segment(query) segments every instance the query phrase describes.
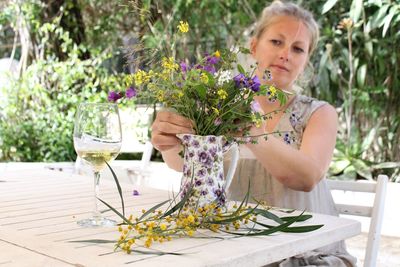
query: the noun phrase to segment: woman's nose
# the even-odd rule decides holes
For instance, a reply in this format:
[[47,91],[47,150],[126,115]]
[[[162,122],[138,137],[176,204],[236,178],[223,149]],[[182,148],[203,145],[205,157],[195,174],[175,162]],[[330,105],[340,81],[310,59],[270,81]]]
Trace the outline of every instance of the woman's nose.
[[289,49],[285,47],[286,48],[282,48],[281,52],[280,50],[280,54],[279,56],[280,60],[285,61],[283,62],[288,62],[289,58]]

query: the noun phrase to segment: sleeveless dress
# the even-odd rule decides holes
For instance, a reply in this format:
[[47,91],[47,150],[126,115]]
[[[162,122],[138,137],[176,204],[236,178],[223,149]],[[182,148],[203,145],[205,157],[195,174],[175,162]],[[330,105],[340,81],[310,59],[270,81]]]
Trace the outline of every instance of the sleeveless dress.
[[[228,198],[240,201],[246,196],[250,178],[250,190],[251,196],[258,200],[264,200],[270,206],[309,211],[309,212],[333,215],[338,215],[329,189],[324,178],[317,184],[311,192],[295,191],[285,186],[271,176],[267,171],[255,158],[251,151],[242,144],[240,147],[240,156],[234,178],[232,180],[231,184],[227,190]],[[296,95],[276,125],[274,131],[291,131],[290,139],[283,134],[280,138],[289,145],[296,149],[299,149],[304,131],[309,119],[315,110],[328,103],[301,95]],[[347,253],[344,242],[342,241],[299,255],[268,266],[278,266],[282,267],[297,266],[356,266],[356,259]],[[229,164],[229,151],[226,157],[225,169]]]

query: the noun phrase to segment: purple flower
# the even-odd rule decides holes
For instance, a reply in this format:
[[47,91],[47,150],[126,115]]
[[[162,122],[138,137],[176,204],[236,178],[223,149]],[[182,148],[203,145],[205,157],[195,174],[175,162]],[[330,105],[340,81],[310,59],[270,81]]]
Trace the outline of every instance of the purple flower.
[[220,60],[220,59],[219,57],[211,56],[210,58],[210,56],[206,58],[207,63],[213,65],[217,64]]
[[224,192],[220,189],[218,188],[214,190],[214,193],[217,198],[221,197],[221,196],[223,193]]
[[254,113],[258,112],[262,112],[261,106],[260,105],[257,101],[253,100],[251,104],[251,109]]
[[184,141],[189,142],[191,138],[191,136],[189,135],[184,135],[183,138]]
[[212,161],[212,160],[209,154],[204,151],[203,151],[198,154],[198,159],[200,163],[202,163],[207,166],[211,165]]
[[195,181],[195,186],[197,186],[197,187],[202,185],[202,181],[197,179]]
[[210,186],[213,186],[214,185],[214,181],[210,176],[207,180],[207,184]]
[[121,92],[111,91],[110,91],[108,95],[108,101],[113,102],[115,102],[122,98],[123,96]]
[[245,83],[246,78],[244,74],[240,73],[241,74],[236,75],[233,79],[236,85],[236,87],[241,88]]
[[294,137],[291,137],[287,132],[284,136],[284,138],[283,138],[285,143],[290,145],[293,141],[294,143]]
[[189,66],[184,62],[181,62],[180,65],[182,73],[183,72],[187,72],[189,70]]
[[208,142],[211,143],[215,143],[216,141],[216,137],[215,136],[211,136],[208,138]]
[[202,69],[212,74],[214,74],[216,71],[215,67],[211,65],[206,65],[202,67]]
[[203,189],[201,192],[201,195],[204,196],[208,194],[208,190],[207,189]]
[[199,169],[201,170],[198,170],[197,174],[198,176],[203,177],[206,173],[207,172],[203,169]]
[[217,153],[217,147],[214,147],[210,149],[209,152],[212,157],[215,157]]
[[133,190],[133,194],[132,192],[133,196],[138,196],[139,195],[139,191],[135,190]]
[[258,92],[260,90],[260,86],[261,84],[259,78],[256,76],[255,75],[252,79],[248,79],[247,82],[246,87],[250,88],[253,92]]
[[137,92],[135,88],[131,87],[130,88],[126,90],[126,94],[125,94],[128,99],[132,99],[131,98],[136,96],[137,94]]
[[198,148],[199,148],[200,144],[198,140],[193,140],[192,143],[193,147]]

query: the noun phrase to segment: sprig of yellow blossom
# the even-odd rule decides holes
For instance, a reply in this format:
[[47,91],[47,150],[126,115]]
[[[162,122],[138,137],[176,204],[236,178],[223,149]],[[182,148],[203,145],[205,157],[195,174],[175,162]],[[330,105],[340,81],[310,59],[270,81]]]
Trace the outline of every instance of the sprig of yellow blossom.
[[180,20],[180,24],[177,27],[180,32],[183,33],[187,33],[189,30],[189,24],[187,22],[181,21]]

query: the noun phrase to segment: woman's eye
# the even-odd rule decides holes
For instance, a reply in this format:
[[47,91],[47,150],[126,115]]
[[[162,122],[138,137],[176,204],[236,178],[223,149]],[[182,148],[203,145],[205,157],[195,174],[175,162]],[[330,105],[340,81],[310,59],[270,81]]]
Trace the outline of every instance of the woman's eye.
[[304,53],[304,49],[303,49],[299,47],[294,47],[294,51],[297,53]]
[[273,45],[277,45],[277,46],[281,44],[282,42],[280,40],[272,39],[271,42]]

